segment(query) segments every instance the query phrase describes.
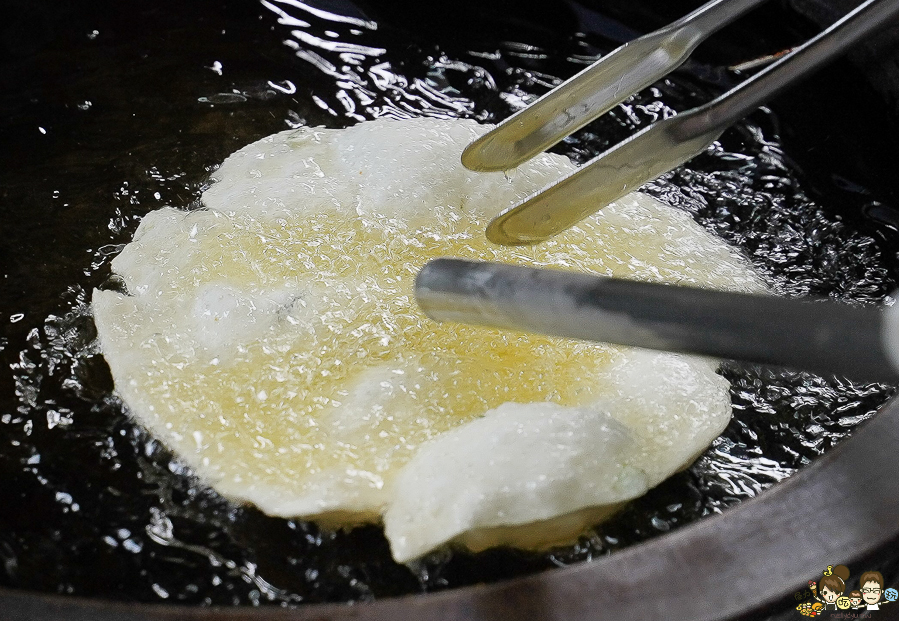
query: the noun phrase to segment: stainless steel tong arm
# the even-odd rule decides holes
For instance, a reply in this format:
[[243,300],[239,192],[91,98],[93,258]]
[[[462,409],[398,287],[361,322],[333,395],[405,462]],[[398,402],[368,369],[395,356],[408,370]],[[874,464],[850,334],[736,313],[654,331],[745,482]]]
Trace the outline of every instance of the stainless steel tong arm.
[[504,121],[495,128],[468,146],[462,154],[463,165],[474,171],[502,171],[516,167],[608,111],[635,93],[649,86],[681,65],[701,42],[713,33],[767,0],[713,0],[672,24],[623,45]]
[[[501,214],[488,225],[487,234],[488,240],[501,245],[535,244],[559,233],[619,198],[704,151],[724,130],[791,85],[834,59],[856,43],[888,24],[899,15],[899,0],[868,0],[827,29],[751,78],[711,102],[652,125],[593,159],[578,170]],[[529,119],[529,108],[520,113],[518,122],[523,123]]]

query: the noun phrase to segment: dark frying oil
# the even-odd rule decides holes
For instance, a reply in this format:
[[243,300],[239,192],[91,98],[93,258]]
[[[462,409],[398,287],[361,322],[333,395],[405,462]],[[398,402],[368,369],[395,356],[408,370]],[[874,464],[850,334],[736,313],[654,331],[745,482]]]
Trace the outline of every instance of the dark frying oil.
[[[253,508],[232,505],[198,482],[171,454],[129,421],[95,345],[88,293],[109,278],[109,261],[130,238],[143,214],[165,205],[194,208],[209,172],[230,152],[269,133],[300,125],[346,126],[364,119],[424,115],[499,120],[620,43],[693,7],[688,2],[665,3],[649,14],[644,3],[543,3],[539,9],[508,2],[423,3],[268,0],[124,3],[109,0],[72,3],[10,2],[0,33],[0,139],[0,257],[3,261],[0,356],[0,584],[26,589],[128,600],[247,605],[361,600],[501,579],[603,555],[732,506],[788,476],[846,436],[890,395],[891,388],[726,363],[721,371],[733,384],[734,419],[728,429],[690,469],[671,478],[574,546],[542,554],[500,549],[477,554],[435,553],[412,569],[393,563],[380,528],[366,527],[347,533],[323,533],[312,524],[267,517]],[[861,78],[842,65],[764,110],[730,131],[706,154],[648,186],[648,192],[693,214],[699,222],[742,249],[784,295],[816,294],[864,304],[879,302],[896,284],[897,213],[884,160],[898,135],[875,100],[867,100]],[[581,162],[653,120],[697,104],[742,78],[726,66],[789,47],[810,34],[803,21],[773,5],[742,29],[733,28],[710,42],[677,74],[629,100],[556,148]],[[834,126],[821,123],[850,105],[856,109]]]

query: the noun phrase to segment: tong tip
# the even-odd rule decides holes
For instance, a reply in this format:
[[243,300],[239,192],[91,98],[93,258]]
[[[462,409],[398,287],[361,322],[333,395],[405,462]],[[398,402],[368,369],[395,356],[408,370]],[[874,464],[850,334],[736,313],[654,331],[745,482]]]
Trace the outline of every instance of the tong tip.
[[495,244],[505,246],[519,246],[534,245],[548,239],[552,234],[546,235],[539,233],[537,226],[524,231],[517,227],[512,226],[521,206],[519,205],[499,215],[490,222],[486,229],[486,236],[489,241]]
[[475,172],[499,172],[509,170],[521,163],[513,148],[503,147],[503,143],[493,139],[494,129],[469,144],[464,150],[461,157],[461,162],[464,167]]

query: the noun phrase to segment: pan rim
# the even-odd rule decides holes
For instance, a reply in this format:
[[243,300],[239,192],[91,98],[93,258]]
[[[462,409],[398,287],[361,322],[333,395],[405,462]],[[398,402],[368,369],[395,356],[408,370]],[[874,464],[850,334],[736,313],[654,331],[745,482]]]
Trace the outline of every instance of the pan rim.
[[388,619],[426,618],[430,621],[536,619],[552,620],[618,618],[646,619],[673,618],[719,621],[734,619],[776,605],[829,564],[848,564],[877,556],[899,537],[899,461],[892,458],[899,443],[899,396],[894,396],[844,441],[789,478],[752,499],[658,537],[595,560],[496,583],[468,586],[441,592],[390,597],[357,604],[321,603],[286,608],[208,607],[131,602],[43,593],[0,587],[0,610],[7,621],[51,618],[129,621],[210,620],[337,620],[380,621]]

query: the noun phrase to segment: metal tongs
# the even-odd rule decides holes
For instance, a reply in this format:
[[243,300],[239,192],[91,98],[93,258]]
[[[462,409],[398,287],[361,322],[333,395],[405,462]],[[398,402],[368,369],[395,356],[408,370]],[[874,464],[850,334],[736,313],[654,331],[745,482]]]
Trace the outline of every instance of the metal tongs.
[[[701,153],[729,127],[798,80],[809,75],[899,15],[899,0],[867,0],[833,25],[738,86],[706,104],[654,124],[603,153],[569,175],[495,218],[487,227],[487,239],[501,245],[534,244],[556,235],[612,202]],[[468,146],[462,156],[462,164],[474,171],[500,171],[514,168],[680,66],[703,39],[765,0],[713,0],[677,22],[622,46],[511,117]]]
[[[685,287],[634,282],[592,275],[440,258],[425,265],[416,279],[416,301],[431,318],[636,346],[743,360],[892,383],[899,381],[899,304],[888,308],[859,308],[827,301],[812,302],[768,296],[717,292]],[[547,239],[706,149],[722,132],[794,82],[817,69],[899,15],[899,0],[867,0],[832,26],[743,83],[709,103],[654,124],[612,148],[571,174],[497,217],[487,228],[487,238],[500,245],[533,244]],[[624,45],[513,116],[470,145],[462,155],[462,164],[476,171],[494,171],[514,168],[679,66],[705,37],[765,0],[714,0],[673,24]]]

